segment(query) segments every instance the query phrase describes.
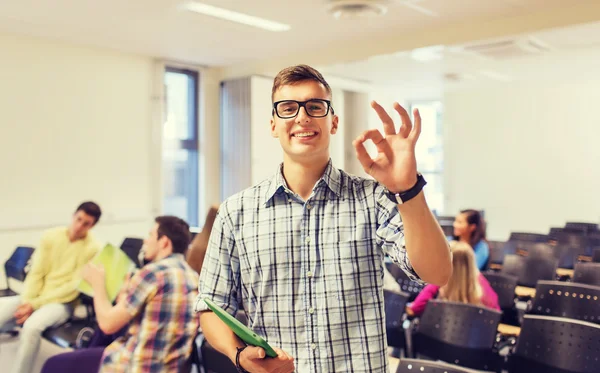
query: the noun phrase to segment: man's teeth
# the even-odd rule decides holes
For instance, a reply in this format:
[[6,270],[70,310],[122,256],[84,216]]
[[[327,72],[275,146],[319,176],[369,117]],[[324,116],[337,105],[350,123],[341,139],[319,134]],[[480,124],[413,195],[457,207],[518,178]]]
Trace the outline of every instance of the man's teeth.
[[293,135],[296,137],[306,137],[313,136],[317,133],[313,132],[305,132],[301,133],[297,133]]

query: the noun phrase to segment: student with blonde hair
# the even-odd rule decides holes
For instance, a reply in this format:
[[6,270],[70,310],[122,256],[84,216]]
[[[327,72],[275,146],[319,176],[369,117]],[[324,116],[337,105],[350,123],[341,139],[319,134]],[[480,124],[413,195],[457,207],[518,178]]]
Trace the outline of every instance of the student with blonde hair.
[[469,244],[453,240],[450,244],[452,256],[453,271],[449,281],[445,286],[441,287],[434,285],[427,285],[419,294],[413,303],[407,307],[407,313],[412,316],[418,316],[423,313],[427,304],[430,299],[436,298],[448,301],[479,305],[485,306],[494,309],[500,310],[497,295],[487,280],[479,271],[476,264],[473,250]]

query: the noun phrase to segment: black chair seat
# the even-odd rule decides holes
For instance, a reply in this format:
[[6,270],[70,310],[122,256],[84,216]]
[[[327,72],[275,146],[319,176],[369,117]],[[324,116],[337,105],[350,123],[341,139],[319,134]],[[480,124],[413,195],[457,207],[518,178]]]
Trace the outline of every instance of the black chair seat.
[[43,338],[61,347],[66,348],[78,349],[87,347],[94,333],[96,326],[96,324],[87,320],[72,320],[53,328],[49,328],[42,333]]

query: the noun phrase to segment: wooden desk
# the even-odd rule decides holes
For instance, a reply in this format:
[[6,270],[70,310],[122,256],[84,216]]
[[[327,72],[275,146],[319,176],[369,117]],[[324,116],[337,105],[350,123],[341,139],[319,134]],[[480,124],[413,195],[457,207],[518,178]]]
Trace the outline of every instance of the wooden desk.
[[[574,270],[572,269],[558,268],[556,270],[556,274],[559,276],[567,276],[572,278],[574,274]],[[496,263],[489,265],[489,269],[496,270],[501,270],[502,268],[502,264]]]
[[504,335],[519,336],[521,329],[520,327],[506,324],[499,324],[497,330],[500,333]]
[[557,268],[556,270],[556,274],[559,276],[567,276],[572,278],[574,274],[574,270],[572,269]]
[[530,297],[534,297],[535,295],[535,288],[531,288],[522,286],[517,286],[515,289],[515,294],[518,296],[525,297],[529,296]]
[[400,361],[399,359],[391,356],[388,356],[389,362],[390,373],[395,373],[399,365]]

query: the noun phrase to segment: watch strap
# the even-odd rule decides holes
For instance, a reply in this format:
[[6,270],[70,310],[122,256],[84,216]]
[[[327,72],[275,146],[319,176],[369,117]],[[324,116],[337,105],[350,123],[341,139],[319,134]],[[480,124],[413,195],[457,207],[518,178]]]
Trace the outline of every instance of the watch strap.
[[389,199],[393,202],[398,204],[402,204],[407,202],[417,196],[421,192],[423,188],[427,183],[423,176],[419,173],[417,176],[417,181],[413,187],[406,191],[398,193],[393,193],[388,191],[387,195]]

